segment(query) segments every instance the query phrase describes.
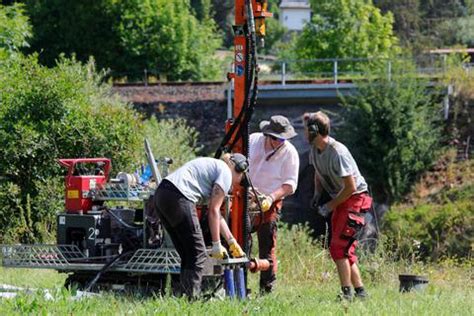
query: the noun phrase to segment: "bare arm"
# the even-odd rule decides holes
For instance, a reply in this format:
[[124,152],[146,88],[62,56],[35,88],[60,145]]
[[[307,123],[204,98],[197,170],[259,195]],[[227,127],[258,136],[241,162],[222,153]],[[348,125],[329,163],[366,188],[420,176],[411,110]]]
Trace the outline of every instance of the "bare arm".
[[233,238],[233,236],[224,218],[221,215],[220,222],[220,229],[222,237],[224,237],[225,240],[228,241]]
[[220,235],[221,219],[220,208],[223,203],[225,198],[225,194],[221,187],[215,184],[213,187],[210,199],[208,217],[209,227],[211,232],[212,242],[220,241]]
[[276,190],[274,191],[270,194],[273,199],[273,201],[279,200],[288,196],[294,193],[293,187],[292,186],[287,184],[284,184]]
[[330,209],[333,210],[339,205],[348,199],[356,190],[356,186],[354,178],[355,177],[349,176],[343,178],[344,184],[344,188],[340,191],[336,197],[329,202],[327,204]]

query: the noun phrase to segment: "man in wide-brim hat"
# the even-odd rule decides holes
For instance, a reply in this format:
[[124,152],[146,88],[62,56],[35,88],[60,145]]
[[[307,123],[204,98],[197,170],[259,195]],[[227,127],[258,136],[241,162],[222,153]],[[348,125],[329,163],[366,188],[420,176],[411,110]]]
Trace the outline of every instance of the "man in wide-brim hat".
[[260,206],[263,212],[263,219],[253,223],[254,227],[257,232],[258,240],[259,258],[271,260],[271,269],[260,273],[260,293],[269,293],[274,289],[276,280],[277,264],[276,252],[277,222],[284,198],[294,193],[297,187],[298,180],[299,160],[298,152],[288,140],[297,135],[288,118],[280,115],[271,116],[270,121],[262,121],[259,125],[261,132],[251,134],[249,142],[249,176],[255,188],[259,193]]

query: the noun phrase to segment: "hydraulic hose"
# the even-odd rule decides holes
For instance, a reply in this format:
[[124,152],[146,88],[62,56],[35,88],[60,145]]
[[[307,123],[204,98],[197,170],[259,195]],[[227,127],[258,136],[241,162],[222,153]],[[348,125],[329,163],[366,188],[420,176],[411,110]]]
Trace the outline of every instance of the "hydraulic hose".
[[114,259],[109,262],[101,269],[87,286],[84,290],[86,292],[90,291],[95,284],[103,274],[117,263],[121,258],[131,254],[135,251],[128,251],[130,252],[125,252],[116,256]]

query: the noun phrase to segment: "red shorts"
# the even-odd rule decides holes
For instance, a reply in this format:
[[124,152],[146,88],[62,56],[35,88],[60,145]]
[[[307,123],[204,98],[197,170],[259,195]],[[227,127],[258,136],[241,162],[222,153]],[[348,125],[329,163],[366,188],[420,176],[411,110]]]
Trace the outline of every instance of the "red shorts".
[[357,241],[355,239],[357,231],[353,229],[354,224],[360,227],[364,225],[364,217],[359,213],[369,210],[372,203],[372,199],[367,193],[362,193],[360,194],[352,195],[351,197],[337,207],[333,212],[331,220],[331,232],[330,253],[333,260],[348,258],[351,265],[357,262],[357,257],[355,253],[355,249],[357,245]]

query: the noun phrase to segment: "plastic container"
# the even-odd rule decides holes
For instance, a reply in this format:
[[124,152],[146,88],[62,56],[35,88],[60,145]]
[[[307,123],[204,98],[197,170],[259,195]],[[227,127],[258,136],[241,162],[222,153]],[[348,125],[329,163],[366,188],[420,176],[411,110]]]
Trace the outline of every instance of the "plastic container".
[[423,276],[414,275],[406,274],[401,274],[399,275],[400,287],[400,292],[405,292],[416,291],[420,292],[425,290],[429,282],[427,278]]

